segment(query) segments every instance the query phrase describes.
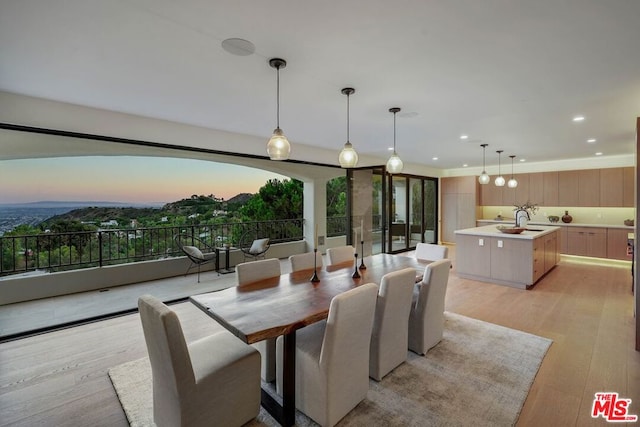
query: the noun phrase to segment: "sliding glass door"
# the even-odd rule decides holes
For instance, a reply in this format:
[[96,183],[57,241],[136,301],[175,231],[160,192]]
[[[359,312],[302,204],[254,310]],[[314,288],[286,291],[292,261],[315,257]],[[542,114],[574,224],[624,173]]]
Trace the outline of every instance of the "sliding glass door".
[[395,253],[414,249],[419,242],[437,243],[437,178],[396,175],[390,175],[388,181],[389,194],[388,201],[389,206],[387,252]]

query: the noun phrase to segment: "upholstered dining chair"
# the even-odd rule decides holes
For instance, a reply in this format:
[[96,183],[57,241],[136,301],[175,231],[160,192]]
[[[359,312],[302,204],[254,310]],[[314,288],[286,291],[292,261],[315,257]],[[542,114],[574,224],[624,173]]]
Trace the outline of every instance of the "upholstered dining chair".
[[444,309],[446,292],[451,264],[449,259],[436,261],[426,266],[422,281],[416,285],[414,292],[409,320],[409,349],[418,354],[424,355],[442,339],[444,326]]
[[389,273],[382,277],[377,299],[374,323],[370,348],[369,376],[378,382],[396,367],[406,361],[408,348],[408,325],[415,280],[415,271],[412,267]]
[[[296,407],[322,426],[333,426],[337,423],[366,397],[369,387],[368,367],[369,363],[369,350],[378,286],[370,282],[336,296],[331,301],[327,319],[300,329],[296,332],[296,371],[295,375]],[[277,389],[282,390],[282,372],[283,338],[279,337],[277,343],[278,378]]]
[[[280,260],[273,258],[271,259],[252,261],[243,263],[236,265],[237,283],[238,288],[244,287],[250,284],[261,280],[281,276]],[[275,342],[275,338],[271,338],[251,345],[261,353],[261,375],[263,380],[267,382],[271,382],[275,380],[276,372],[276,363],[275,359],[276,355]]]
[[318,252],[307,252],[307,253],[291,255],[289,259],[291,266],[293,272],[301,270],[314,269],[314,255],[315,257],[315,267],[322,268],[323,264],[322,254]]
[[227,331],[220,331],[212,335],[187,344],[177,314],[153,296],[143,295],[137,301],[152,370],[153,416],[155,424],[160,427],[191,426],[239,426],[255,418],[259,414],[261,389],[260,378],[260,354]]
[[341,246],[327,249],[328,265],[332,265],[344,263],[349,262],[349,261],[354,262],[355,250],[353,246]]
[[428,243],[417,243],[415,253],[415,258],[421,260],[435,261],[443,259],[448,258],[448,247],[446,246]]
[[182,233],[174,236],[174,240],[179,249],[184,253],[191,262],[185,274],[185,277],[193,267],[197,267],[197,280],[200,284],[200,270],[202,265],[209,263],[215,262],[216,256],[215,249],[197,237],[190,234]]

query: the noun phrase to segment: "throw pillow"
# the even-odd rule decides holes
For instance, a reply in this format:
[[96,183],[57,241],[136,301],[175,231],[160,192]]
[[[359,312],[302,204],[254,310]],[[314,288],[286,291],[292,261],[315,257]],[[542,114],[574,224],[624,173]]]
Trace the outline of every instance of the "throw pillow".
[[249,248],[249,253],[254,254],[259,254],[263,253],[266,249],[269,242],[269,238],[263,238],[265,239],[260,239],[254,240],[250,249]]
[[192,257],[200,260],[204,260],[204,256],[202,252],[197,247],[193,246],[183,246],[183,249],[185,253]]

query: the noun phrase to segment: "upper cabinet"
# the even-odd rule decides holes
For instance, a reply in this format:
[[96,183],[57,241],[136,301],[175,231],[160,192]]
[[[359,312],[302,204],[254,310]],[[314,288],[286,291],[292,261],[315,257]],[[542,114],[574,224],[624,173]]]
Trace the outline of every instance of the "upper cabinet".
[[514,175],[518,182],[518,186],[514,189],[503,187],[496,187],[492,182],[486,185],[480,185],[480,203],[485,206],[504,206],[529,202],[542,206],[577,207],[634,207],[635,189],[635,167],[624,167],[614,168],[519,174]]
[[623,168],[609,168],[600,170],[600,206],[605,207],[612,207],[623,206]]
[[582,170],[578,171],[579,180],[578,205],[574,205],[572,206],[589,207],[595,207],[600,206],[600,169],[591,169],[589,170]]
[[560,171],[558,174],[558,206],[579,206],[579,179],[579,171]]

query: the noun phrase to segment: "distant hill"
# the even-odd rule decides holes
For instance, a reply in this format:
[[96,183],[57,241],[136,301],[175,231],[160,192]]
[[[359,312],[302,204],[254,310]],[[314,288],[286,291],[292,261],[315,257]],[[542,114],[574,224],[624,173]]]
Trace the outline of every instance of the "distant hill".
[[139,203],[102,201],[39,201],[37,202],[0,204],[0,208],[62,208],[66,207],[71,208],[94,207],[159,207],[163,206],[163,202]]

